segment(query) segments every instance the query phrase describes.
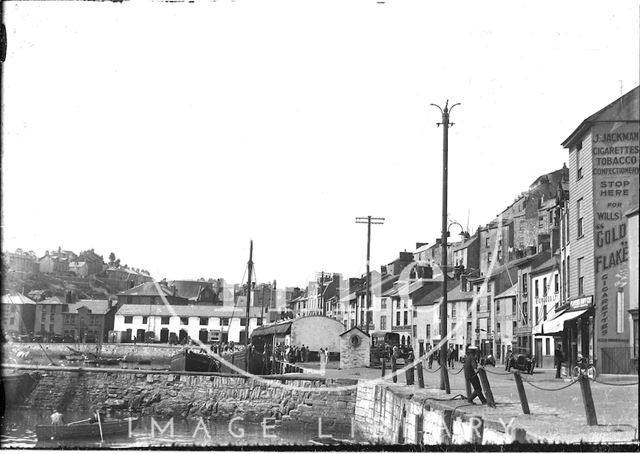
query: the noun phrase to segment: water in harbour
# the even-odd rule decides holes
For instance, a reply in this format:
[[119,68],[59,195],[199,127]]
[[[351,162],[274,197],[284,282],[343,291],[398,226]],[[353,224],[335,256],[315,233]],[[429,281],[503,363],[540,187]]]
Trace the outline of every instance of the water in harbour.
[[[273,421],[268,419],[266,428],[259,422],[251,422],[240,419],[216,420],[154,418],[147,416],[140,417],[137,427],[132,431],[131,436],[108,437],[105,441],[81,439],[77,440],[37,440],[35,428],[39,424],[49,424],[49,412],[39,412],[35,410],[11,410],[2,415],[0,448],[98,448],[102,447],[115,448],[137,448],[169,446],[257,446],[290,445],[313,445],[319,434],[316,430],[285,430],[279,427],[273,427]],[[340,438],[347,443],[357,441],[350,438],[350,428],[343,428]],[[89,416],[85,414],[80,415],[66,414],[65,421],[73,421],[85,419]]]

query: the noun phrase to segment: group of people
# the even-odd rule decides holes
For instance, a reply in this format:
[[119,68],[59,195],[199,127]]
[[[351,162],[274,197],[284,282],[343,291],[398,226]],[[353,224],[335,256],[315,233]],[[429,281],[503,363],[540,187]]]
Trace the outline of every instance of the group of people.
[[[459,361],[459,356],[458,349],[453,347],[454,346],[450,346],[446,353],[446,361],[447,367],[452,368],[455,366],[455,362]],[[438,365],[441,365],[441,354],[438,348],[437,350],[430,353],[427,360],[429,369],[433,367],[434,360],[437,361]],[[428,352],[436,348],[428,345]]]

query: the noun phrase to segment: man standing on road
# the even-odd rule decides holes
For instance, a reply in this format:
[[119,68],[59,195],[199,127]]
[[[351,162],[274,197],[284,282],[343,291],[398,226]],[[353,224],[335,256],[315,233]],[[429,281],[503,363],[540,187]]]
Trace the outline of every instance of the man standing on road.
[[555,350],[555,358],[554,358],[556,369],[556,374],[555,378],[560,380],[561,376],[561,365],[563,360],[564,360],[562,351],[560,345],[558,345]]
[[464,367],[464,373],[465,379],[473,388],[472,394],[466,400],[473,405],[475,397],[479,397],[482,404],[486,404],[486,399],[482,392],[480,381],[476,374],[477,367],[477,362],[476,358],[477,354],[477,347],[473,346],[468,346]]

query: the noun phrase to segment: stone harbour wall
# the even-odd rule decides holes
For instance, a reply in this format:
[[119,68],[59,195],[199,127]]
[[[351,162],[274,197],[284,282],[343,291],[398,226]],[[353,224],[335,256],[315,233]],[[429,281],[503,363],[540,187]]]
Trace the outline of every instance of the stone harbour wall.
[[486,421],[481,417],[471,416],[461,412],[455,412],[452,407],[435,400],[403,393],[387,385],[360,381],[357,390],[357,402],[355,410],[355,431],[361,437],[378,444],[409,444],[424,445],[447,444],[502,444],[526,440],[526,433],[521,429],[506,430],[498,421]]
[[97,353],[99,350],[100,356],[120,358],[125,356],[129,359],[135,360],[168,361],[172,356],[185,347],[183,346],[160,344],[115,344],[108,343],[102,344],[98,351],[96,344],[56,343],[3,343],[3,358],[11,358],[17,351],[28,352],[33,359],[37,359],[46,358],[45,352],[55,361],[59,361],[61,355],[68,355],[73,353],[68,347],[81,352]]
[[356,388],[328,392],[332,387],[357,384],[352,380],[345,380],[280,376],[276,379],[256,380],[246,377],[215,374],[164,373],[137,371],[103,371],[94,369],[90,371],[41,371],[42,377],[33,391],[23,404],[25,408],[58,409],[63,412],[88,413],[94,408],[103,408],[121,416],[131,413],[168,418],[229,418],[240,415],[247,420],[261,420],[265,417],[272,417],[282,421],[283,425],[316,427],[318,418],[322,418],[323,427],[329,429],[350,423],[355,413]]

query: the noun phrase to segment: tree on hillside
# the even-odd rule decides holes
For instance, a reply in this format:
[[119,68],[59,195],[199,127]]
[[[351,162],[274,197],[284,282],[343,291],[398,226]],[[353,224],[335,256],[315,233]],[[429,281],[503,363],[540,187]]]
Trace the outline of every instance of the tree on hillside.
[[121,263],[120,259],[116,259],[113,264],[116,268],[119,268],[120,267],[120,263]]
[[109,265],[112,266],[113,266],[116,260],[116,257],[114,253],[112,251],[109,255]]

